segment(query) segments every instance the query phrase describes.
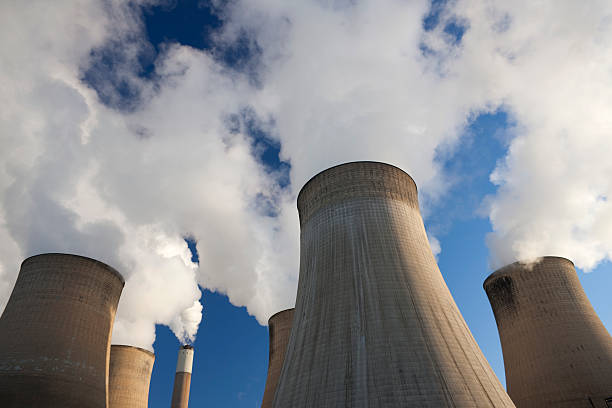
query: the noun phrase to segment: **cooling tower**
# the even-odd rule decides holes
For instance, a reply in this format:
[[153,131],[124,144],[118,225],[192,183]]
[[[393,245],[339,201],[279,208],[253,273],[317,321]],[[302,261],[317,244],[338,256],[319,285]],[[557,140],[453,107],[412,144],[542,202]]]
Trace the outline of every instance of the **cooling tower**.
[[300,271],[294,320],[287,351],[273,406],[277,408],[324,407],[456,407],[514,407],[480,350],[452,298],[431,252],[419,210],[416,185],[404,171],[386,164],[371,162],[355,162],[334,167],[316,175],[302,189],[298,197],[301,232]]
[[508,391],[518,408],[606,408],[612,406],[612,339],[593,309],[582,288],[572,262],[566,259],[557,257],[545,257],[535,263],[513,263],[498,270],[485,280],[484,285],[495,315],[502,345]]
[[262,405],[262,408],[272,408],[273,401],[278,381],[280,375],[291,330],[295,309],[289,309],[277,313],[270,317],[268,324],[269,328],[269,359],[268,372]]
[[184,345],[179,349],[176,372],[171,405],[171,408],[188,408],[190,388],[194,351],[193,347],[189,345]]
[[148,402],[150,381],[154,363],[155,356],[152,352],[136,347],[121,345],[112,345],[110,355],[109,384],[109,394],[110,408],[148,408]]
[[108,406],[107,392],[109,363],[110,339],[115,313],[124,282],[120,274],[110,267],[98,261],[80,256],[64,254],[44,254],[27,258],[23,263],[14,288],[0,320],[0,399],[2,408],[23,407],[104,408]]

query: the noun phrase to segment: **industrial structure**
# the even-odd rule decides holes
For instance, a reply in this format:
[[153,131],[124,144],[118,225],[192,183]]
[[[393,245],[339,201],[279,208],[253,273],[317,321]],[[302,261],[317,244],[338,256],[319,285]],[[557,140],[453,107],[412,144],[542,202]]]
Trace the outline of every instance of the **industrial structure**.
[[190,389],[192,368],[193,364],[194,350],[192,346],[188,345],[183,345],[179,350],[172,399],[171,404],[171,408],[187,408],[188,406]]
[[104,408],[108,406],[107,392],[111,333],[118,302],[124,285],[123,277],[112,268],[98,261],[80,256],[64,254],[45,254],[27,258],[23,263],[14,288],[0,320],[0,405],[4,408],[23,407]]
[[544,407],[567,408],[612,408],[612,339],[595,312],[583,290],[572,262],[561,257],[545,257],[530,263],[517,262],[506,266],[493,273],[484,281],[484,288],[489,298],[496,319],[502,346],[508,392],[518,408],[539,408]]
[[136,347],[124,345],[112,345],[110,355],[109,384],[109,408],[148,408],[149,387],[155,358],[155,356],[152,352]]
[[477,345],[448,290],[431,251],[419,210],[416,185],[410,176],[395,166],[373,162],[354,162],[330,168],[313,177],[302,189],[297,198],[301,231],[300,269],[294,321],[282,371],[273,404],[274,408],[381,407],[480,407],[509,408],[514,406]]
[[295,309],[287,309],[273,315],[268,321],[269,331],[269,359],[268,370],[262,405],[261,408],[272,408],[276,388],[283,364],[287,346],[289,340]]

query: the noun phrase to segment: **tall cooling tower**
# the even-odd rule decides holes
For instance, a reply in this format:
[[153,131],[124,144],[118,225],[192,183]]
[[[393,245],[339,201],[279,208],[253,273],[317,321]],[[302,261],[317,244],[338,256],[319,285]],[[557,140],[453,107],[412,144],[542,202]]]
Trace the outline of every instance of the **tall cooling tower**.
[[298,197],[301,232],[300,273],[293,327],[274,402],[275,408],[324,407],[456,407],[514,407],[480,350],[452,298],[431,252],[419,210],[416,185],[404,171],[386,164],[371,162],[355,162],[334,167],[316,175],[302,189]]
[[267,379],[261,408],[271,408],[272,406],[277,385],[283,364],[291,330],[295,309],[289,309],[277,313],[270,317],[268,324],[269,328],[269,361]]
[[148,402],[150,381],[154,363],[155,356],[152,352],[137,347],[122,345],[112,345],[110,355],[109,384],[109,394],[110,408],[148,408]]
[[583,290],[571,261],[557,257],[543,257],[539,262],[527,264],[517,262],[501,268],[486,279],[484,285],[495,315],[502,345],[508,391],[518,408],[603,408],[612,407],[612,339],[598,317]]
[[188,408],[191,379],[194,351],[193,347],[189,345],[183,345],[179,350],[172,399],[171,408]]
[[98,261],[80,256],[64,254],[44,254],[27,258],[22,264],[15,286],[0,320],[0,404],[3,408],[12,407],[55,407],[104,408],[108,406],[107,392],[111,333],[117,306],[124,282],[120,274],[112,268]]

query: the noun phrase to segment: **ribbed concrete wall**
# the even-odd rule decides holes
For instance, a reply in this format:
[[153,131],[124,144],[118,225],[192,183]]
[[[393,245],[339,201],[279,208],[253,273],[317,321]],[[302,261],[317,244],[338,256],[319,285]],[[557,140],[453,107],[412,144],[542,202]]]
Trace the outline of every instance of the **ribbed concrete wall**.
[[277,313],[270,317],[268,324],[269,330],[269,361],[267,378],[263,397],[262,408],[272,408],[273,401],[284,360],[286,350],[291,330],[295,309],[289,309]]
[[[598,317],[583,290],[571,261],[557,257],[543,257],[541,261],[530,265],[514,263],[500,269],[487,278],[484,285],[495,315],[502,345],[508,391],[518,408],[606,408],[612,405],[612,339]],[[606,398],[610,398],[610,405],[606,405]]]
[[150,381],[154,363],[155,356],[152,352],[137,347],[122,345],[112,345],[110,355],[109,384],[109,394],[110,408],[148,408],[148,402]]
[[0,320],[0,399],[2,408],[23,407],[104,408],[108,406],[107,392],[111,333],[117,306],[124,282],[120,274],[110,267],[93,259],[68,254],[45,254],[28,258],[23,262],[15,286]]
[[179,349],[174,385],[171,404],[171,408],[188,408],[190,390],[191,376],[194,352],[193,346],[185,345]]
[[334,167],[317,175],[304,186],[298,197],[301,232],[300,273],[294,320],[286,356],[274,402],[275,408],[324,407],[461,407],[514,407],[480,350],[455,304],[438,268],[428,242],[419,210],[416,185],[406,173],[395,167],[381,163],[357,162]]

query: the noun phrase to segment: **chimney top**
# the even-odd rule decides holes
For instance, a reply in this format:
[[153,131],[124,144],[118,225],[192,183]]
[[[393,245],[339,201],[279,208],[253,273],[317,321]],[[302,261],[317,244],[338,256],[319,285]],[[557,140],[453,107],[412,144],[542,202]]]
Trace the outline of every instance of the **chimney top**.
[[179,348],[176,372],[180,372],[191,373],[192,371],[193,360],[194,352],[193,347],[189,345],[184,345]]

